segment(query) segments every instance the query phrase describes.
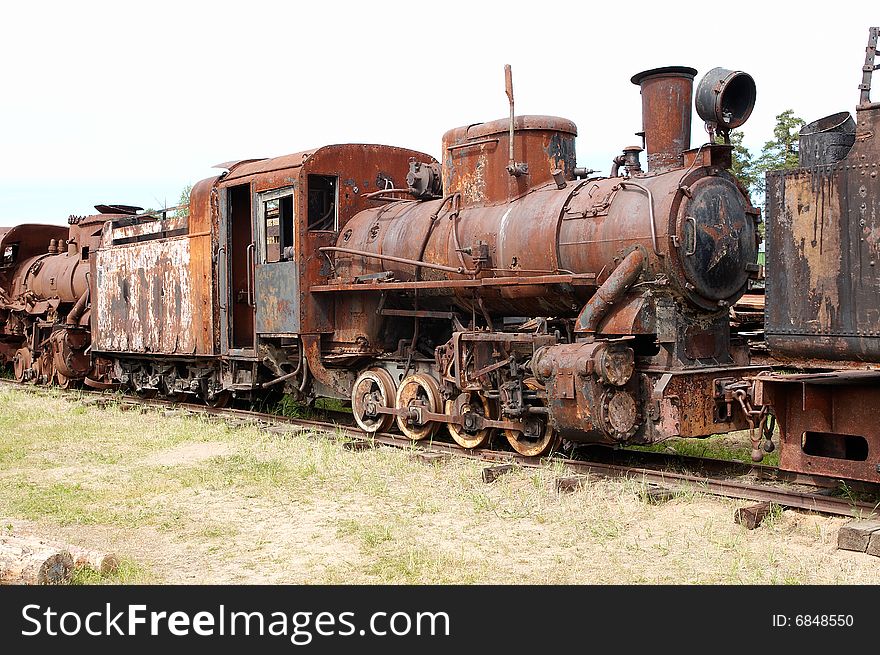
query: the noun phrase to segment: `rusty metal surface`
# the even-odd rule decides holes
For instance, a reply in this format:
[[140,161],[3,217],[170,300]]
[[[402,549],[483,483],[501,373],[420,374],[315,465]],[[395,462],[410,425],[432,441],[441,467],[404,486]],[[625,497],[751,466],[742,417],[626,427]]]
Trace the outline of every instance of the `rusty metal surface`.
[[746,417],[740,411],[733,411],[726,415],[719,391],[721,382],[736,382],[747,378],[759,372],[757,367],[730,367],[726,368],[686,370],[663,372],[646,372],[643,378],[643,393],[648,400],[646,404],[647,420],[643,437],[646,444],[672,437],[702,437],[749,428]]
[[256,310],[256,330],[258,334],[291,335],[300,333],[300,313],[297,301],[300,297],[299,281],[294,264],[286,262],[258,265],[256,272],[255,287],[258,293],[258,300]]
[[665,168],[682,166],[682,153],[690,148],[691,120],[691,107],[694,75],[698,72],[690,67],[673,66],[644,71],[631,78],[632,83],[641,86],[643,128],[645,138],[649,171]]
[[324,366],[322,355],[322,345],[320,335],[303,335],[302,339],[305,357],[310,373],[317,383],[323,385],[326,397],[337,397],[350,398],[355,381],[355,372],[348,369],[342,368],[328,368]]
[[[227,188],[249,183],[255,193],[290,187],[295,194],[296,267],[293,273],[298,279],[296,284],[277,278],[266,290],[267,295],[282,290],[286,295],[275,298],[275,308],[287,318],[277,319],[289,328],[295,323],[291,313],[299,312],[297,330],[308,333],[331,332],[336,328],[347,333],[351,341],[364,334],[364,326],[355,325],[348,329],[352,322],[346,307],[337,308],[332,297],[306,292],[310,287],[327,282],[331,272],[328,260],[319,248],[334,246],[350,218],[359,212],[370,207],[385,206],[383,202],[365,197],[368,193],[390,187],[405,187],[411,159],[430,164],[436,161],[427,154],[408,149],[389,146],[362,144],[344,144],[328,146],[281,157],[233,165],[229,174],[217,182],[218,193],[223,194]],[[338,222],[334,229],[310,231],[305,213],[308,206],[309,175],[335,176],[338,180],[335,207]],[[267,331],[283,326],[269,315],[277,313],[271,306],[257,310]]]
[[625,344],[593,343],[562,344],[545,348],[537,355],[533,367],[539,379],[546,387],[551,423],[559,434],[576,442],[603,442],[607,443],[626,442],[639,430],[643,417],[638,409],[639,403],[638,377],[633,377],[633,352]]
[[200,341],[201,330],[193,329],[201,316],[204,290],[190,274],[191,252],[190,239],[185,236],[120,246],[106,246],[95,255],[97,293],[93,307],[96,325],[94,347],[97,351],[166,354],[203,354],[211,351],[210,345]]
[[[712,168],[692,170],[683,182],[696,190],[689,199],[679,189],[683,174],[674,172],[639,178],[640,184],[653,190],[657,240],[664,259],[653,254],[653,242],[648,217],[649,198],[643,193],[623,192],[618,178],[589,180],[560,190],[552,182],[506,205],[483,207],[463,206],[457,215],[438,201],[420,203],[402,202],[358,214],[341,234],[336,246],[414,260],[414,244],[422,242],[428,234],[423,261],[452,268],[475,268],[474,254],[483,243],[488,256],[479,273],[480,278],[569,274],[609,274],[630,249],[640,246],[652,252],[645,267],[649,278],[665,275],[685,295],[705,307],[719,307],[719,301],[734,302],[744,290],[757,255],[754,211],[725,172]],[[483,301],[490,312],[575,316],[591,294],[563,285],[552,289],[521,290],[518,294],[482,293]],[[389,281],[415,281],[417,267],[341,253],[335,259],[337,282],[350,285],[359,276],[390,274]],[[457,296],[450,301],[468,311],[472,303],[470,293],[457,293],[451,285],[446,294],[433,295],[425,301],[437,305],[450,303],[443,296]],[[451,279],[452,283],[468,276],[423,270],[421,280]],[[714,199],[724,210],[716,214],[707,209]],[[685,219],[695,213],[694,222]]]
[[830,115],[804,126],[799,133],[799,147],[798,154],[800,167],[805,168],[836,163],[846,157],[855,141],[856,124],[850,113],[845,111]]
[[25,224],[3,231],[0,241],[0,253],[4,254],[0,269],[0,358],[4,362],[12,362],[16,378],[30,383],[55,384],[66,388],[91,372],[92,364],[87,349],[90,343],[89,279],[90,252],[99,244],[103,216],[85,217],[70,216],[68,227]]
[[466,205],[488,205],[506,202],[552,180],[554,170],[561,170],[567,179],[571,179],[575,163],[574,137],[578,134],[575,124],[565,119],[551,116],[516,116],[514,120],[514,155],[516,162],[527,165],[527,175],[512,176],[507,171],[510,136],[508,132],[510,121],[505,119],[456,128],[445,132],[442,141],[442,167],[444,195],[460,193]]
[[765,331],[771,351],[794,357],[880,362],[880,297],[876,291],[880,283],[880,155],[874,135],[880,124],[880,108],[859,108],[856,141],[847,158],[833,165],[767,174],[767,195],[768,203],[766,309]]
[[806,474],[815,474],[876,483],[880,482],[880,423],[876,419],[876,409],[880,404],[880,386],[877,372],[848,372],[830,379],[817,375],[763,377],[760,381],[764,402],[771,405],[779,423],[780,445],[780,468]]
[[700,81],[696,92],[695,103],[698,114],[705,121],[710,137],[710,142],[714,142],[716,132],[725,136],[725,143],[729,143],[729,134],[731,129],[741,126],[748,118],[752,111],[756,98],[756,88],[753,78],[746,73],[717,67],[707,72]]
[[15,262],[2,261],[2,269],[4,274],[9,263],[18,263],[40,254],[46,253],[51,240],[68,239],[69,228],[57,225],[39,224],[23,224],[8,228],[4,228],[4,232],[0,236],[0,257],[4,256],[8,248],[16,247],[16,257]]

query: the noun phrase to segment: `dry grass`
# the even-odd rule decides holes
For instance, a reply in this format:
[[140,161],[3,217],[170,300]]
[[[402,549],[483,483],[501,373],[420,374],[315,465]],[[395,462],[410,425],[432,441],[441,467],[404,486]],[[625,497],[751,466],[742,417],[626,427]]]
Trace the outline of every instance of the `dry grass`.
[[846,520],[785,511],[750,533],[731,520],[738,503],[694,493],[682,494],[660,506],[640,501],[643,486],[634,481],[595,480],[576,493],[560,496],[553,490],[559,467],[513,472],[488,485],[481,483],[479,462],[459,460],[433,466],[420,463],[401,450],[345,451],[338,442],[306,436],[283,436],[192,417],[94,408],[51,394],[39,396],[7,389],[0,392],[0,528],[114,550],[130,562],[122,578],[79,580],[85,582],[230,583],[798,583],[871,583],[880,581],[880,559],[836,550],[836,532]]

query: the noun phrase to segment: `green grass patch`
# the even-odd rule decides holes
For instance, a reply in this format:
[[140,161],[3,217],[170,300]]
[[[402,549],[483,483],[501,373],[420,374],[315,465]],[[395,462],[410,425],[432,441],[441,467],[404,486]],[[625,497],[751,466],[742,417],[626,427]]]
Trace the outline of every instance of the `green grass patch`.
[[72,571],[70,584],[75,585],[101,585],[124,584],[146,584],[152,582],[153,577],[148,570],[130,560],[125,559],[120,562],[118,567],[114,572],[102,573],[88,567],[77,567]]
[[318,398],[310,405],[297,400],[292,395],[285,395],[271,407],[269,412],[290,418],[311,419],[325,419],[331,413],[344,413],[351,414],[351,408],[348,402],[339,399],[327,398]]
[[[747,437],[743,440],[734,440],[728,435],[716,435],[702,439],[692,438],[674,438],[647,446],[628,446],[627,449],[646,452],[673,453],[678,455],[751,463],[751,444]],[[763,465],[778,466],[779,457],[778,448],[771,453],[764,453]]]
[[375,552],[373,561],[365,567],[365,574],[378,577],[383,583],[394,584],[472,584],[484,579],[486,574],[485,565],[459,556],[454,556],[435,549],[419,545],[406,545]]
[[101,489],[90,488],[78,483],[51,482],[44,484],[36,483],[20,477],[0,481],[0,514],[15,516],[31,520],[51,520],[62,526],[71,525],[103,525],[132,528],[154,523],[162,513],[161,507],[151,507],[144,502],[156,492],[155,487],[121,487]]

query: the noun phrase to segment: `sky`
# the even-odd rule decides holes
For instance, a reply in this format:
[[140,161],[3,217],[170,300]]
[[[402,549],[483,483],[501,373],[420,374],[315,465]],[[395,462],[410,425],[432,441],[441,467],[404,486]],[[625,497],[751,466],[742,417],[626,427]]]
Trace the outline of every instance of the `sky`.
[[[791,4],[742,0],[735,3],[679,2],[513,2],[444,0],[436,2],[379,1],[268,2],[263,0],[196,2],[6,2],[0,16],[0,226],[29,221],[65,223],[68,215],[94,213],[93,205],[118,203],[153,208],[175,205],[183,187],[219,172],[211,166],[229,160],[276,156],[333,143],[380,143],[409,147],[439,157],[441,137],[450,128],[508,116],[503,67],[511,63],[517,114],[547,114],[568,118],[578,125],[578,165],[608,172],[613,157],[625,146],[637,144],[641,123],[639,89],[628,81],[638,71],[672,65],[696,67],[697,79],[716,66],[748,72],[756,81],[758,102],[743,129],[745,145],[756,153],[772,135],[775,116],[789,107],[808,122],[844,110],[855,112],[869,26],[880,24],[875,2],[840,2],[815,10]],[[704,125],[694,114],[692,145],[705,142]],[[873,96],[880,101],[880,71]]]

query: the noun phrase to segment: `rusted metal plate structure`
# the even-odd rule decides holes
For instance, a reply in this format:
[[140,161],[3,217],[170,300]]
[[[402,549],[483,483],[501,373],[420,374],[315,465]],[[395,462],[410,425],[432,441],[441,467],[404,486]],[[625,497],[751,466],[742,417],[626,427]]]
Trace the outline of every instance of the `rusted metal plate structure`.
[[871,28],[855,120],[845,111],[807,125],[800,134],[801,168],[767,173],[767,276],[765,330],[770,351],[789,366],[804,369],[804,373],[763,375],[759,379],[760,402],[772,407],[780,426],[782,442],[780,465],[791,470],[880,482],[880,427],[874,415],[880,400],[880,181],[880,146],[876,137],[880,128],[880,104],[869,100],[878,29]]

